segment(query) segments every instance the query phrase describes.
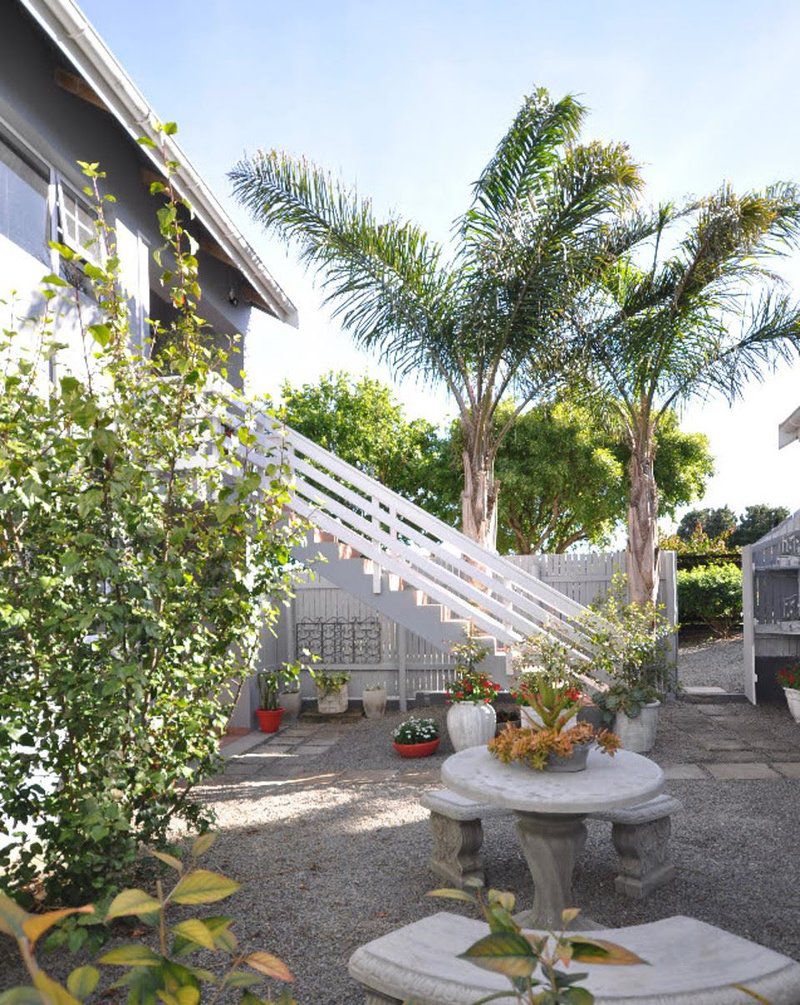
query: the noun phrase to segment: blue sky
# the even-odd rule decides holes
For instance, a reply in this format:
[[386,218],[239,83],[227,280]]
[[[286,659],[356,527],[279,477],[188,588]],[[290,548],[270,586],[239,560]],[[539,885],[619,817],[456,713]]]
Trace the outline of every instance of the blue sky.
[[[353,181],[383,209],[394,208],[423,224],[434,237],[446,240],[451,220],[464,209],[472,183],[518,107],[522,95],[540,83],[557,95],[577,92],[592,110],[585,136],[626,141],[642,165],[652,200],[709,192],[725,178],[742,190],[778,179],[800,179],[800,87],[797,81],[796,40],[800,35],[800,5],[794,2],[597,2],[454,2],[350,2],[235,0],[82,0],[83,8],[163,119],[177,120],[183,146],[300,309],[300,332],[266,321],[253,345],[249,368],[253,389],[274,392],[285,377],[300,383],[335,367],[390,377],[375,361],[358,353],[321,308],[311,281],[279,245],[259,233],[229,198],[226,171],[243,152],[274,147],[305,154]],[[770,377],[731,409],[719,402],[693,404],[684,412],[683,425],[709,434],[718,467],[705,501],[710,505],[731,504],[736,510],[760,500],[799,508],[800,444],[777,453],[777,423],[800,404],[799,366]],[[439,420],[451,410],[443,394],[411,383],[398,388],[410,411]],[[800,261],[785,268],[786,276],[800,285]]]

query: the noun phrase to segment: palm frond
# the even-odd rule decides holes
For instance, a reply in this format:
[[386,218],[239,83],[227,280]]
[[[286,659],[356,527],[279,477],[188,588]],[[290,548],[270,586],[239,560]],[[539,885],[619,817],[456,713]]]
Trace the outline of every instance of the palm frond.
[[416,225],[393,217],[377,221],[371,203],[305,159],[294,159],[287,154],[274,151],[239,161],[229,173],[235,196],[265,228],[298,248],[301,261],[319,271],[327,303],[358,344],[376,351],[401,372],[416,368],[429,372],[436,369],[436,355],[450,351],[446,339],[451,277],[441,263],[441,248]]

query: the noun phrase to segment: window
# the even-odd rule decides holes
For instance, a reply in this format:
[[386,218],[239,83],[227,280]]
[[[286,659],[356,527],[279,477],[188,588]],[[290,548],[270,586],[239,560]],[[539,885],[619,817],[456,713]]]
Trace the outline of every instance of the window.
[[48,200],[50,173],[47,166],[38,164],[36,159],[19,149],[0,134],[0,233],[21,248],[45,264],[50,263],[50,254],[47,242],[49,234],[49,217]]
[[59,180],[58,187],[58,240],[80,255],[86,261],[98,263],[102,260],[95,224],[95,215],[89,206],[75,195]]

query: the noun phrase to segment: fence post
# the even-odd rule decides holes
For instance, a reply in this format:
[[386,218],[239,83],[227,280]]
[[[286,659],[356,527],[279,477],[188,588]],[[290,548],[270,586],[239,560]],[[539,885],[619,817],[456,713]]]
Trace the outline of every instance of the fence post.
[[[672,550],[660,552],[660,572],[664,582],[664,595],[665,615],[671,623],[677,625],[679,621],[677,586],[677,553]],[[678,661],[678,630],[673,633],[670,647],[672,662],[677,669]]]
[[400,711],[405,712],[408,706],[407,699],[407,629],[398,623],[397,628],[397,648],[398,670],[398,683],[399,705]]
[[746,696],[752,704],[756,704],[755,638],[755,616],[752,547],[748,544],[742,548],[742,596],[743,618],[743,683]]

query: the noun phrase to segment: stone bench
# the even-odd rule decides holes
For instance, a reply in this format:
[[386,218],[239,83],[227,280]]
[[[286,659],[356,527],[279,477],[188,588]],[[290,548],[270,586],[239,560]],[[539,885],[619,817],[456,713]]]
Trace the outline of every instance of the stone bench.
[[[578,985],[592,992],[596,1005],[750,1005],[756,999],[732,986],[739,983],[773,1005],[797,1005],[800,1001],[800,964],[776,952],[690,917],[675,916],[648,924],[589,932],[590,937],[611,940],[638,954],[647,964],[616,966],[575,964],[573,968],[589,975]],[[486,923],[455,914],[442,912],[389,933],[356,950],[349,962],[349,974],[364,988],[366,1005],[395,1005],[409,1000],[418,1005],[467,1005],[494,993],[512,990],[508,979],[458,958],[469,946],[489,933]]]
[[[642,898],[674,877],[675,869],[669,860],[669,839],[671,831],[671,815],[681,809],[680,801],[668,795],[663,794],[636,806],[591,815],[591,818],[612,823],[612,840],[619,857],[619,873],[614,881],[617,891],[633,898]],[[475,802],[446,789],[439,789],[425,793],[419,801],[430,811],[433,848],[429,866],[435,874],[453,885],[463,886],[467,880],[486,880],[480,852],[483,838],[482,819],[508,815],[513,812],[505,808]]]

